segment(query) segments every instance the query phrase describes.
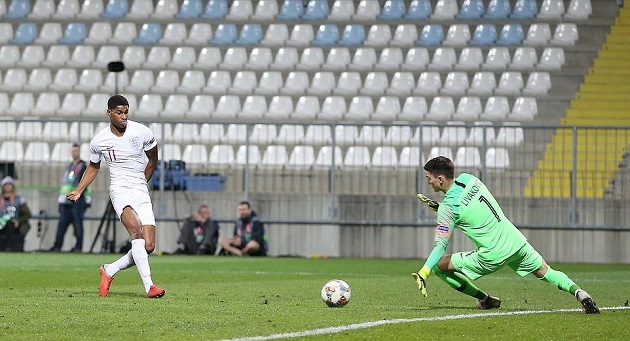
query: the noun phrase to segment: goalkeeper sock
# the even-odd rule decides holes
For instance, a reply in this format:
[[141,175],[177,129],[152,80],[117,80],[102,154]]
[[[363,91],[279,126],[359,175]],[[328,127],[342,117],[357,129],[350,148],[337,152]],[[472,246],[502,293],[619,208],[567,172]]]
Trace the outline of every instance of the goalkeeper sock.
[[145,248],[145,244],[146,244],[144,239],[135,239],[131,241],[132,245],[131,251],[133,256],[133,258],[144,285],[146,293],[148,293],[151,286],[153,286],[153,282],[151,278],[151,272],[149,264],[147,252]]
[[560,271],[556,271],[549,266],[544,276],[540,279],[546,282],[554,285],[560,289],[573,295],[575,295],[575,292],[581,288],[573,282],[566,274]]
[[110,264],[105,265],[105,270],[108,276],[112,277],[118,272],[134,265],[133,257],[130,249],[127,253],[114,262]]
[[461,274],[456,272],[444,272],[440,270],[436,265],[433,269],[435,275],[441,279],[454,289],[465,294],[476,298],[480,300],[483,300],[487,299],[488,295],[482,291],[471,282],[468,278]]

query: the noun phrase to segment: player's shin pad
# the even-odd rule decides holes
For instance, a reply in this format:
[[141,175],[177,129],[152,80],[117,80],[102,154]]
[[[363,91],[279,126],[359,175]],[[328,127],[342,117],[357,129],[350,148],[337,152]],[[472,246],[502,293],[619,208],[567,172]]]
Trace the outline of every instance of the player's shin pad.
[[422,202],[428,207],[432,210],[437,212],[439,206],[439,202],[438,202],[427,197],[423,194],[422,193],[418,193],[417,196],[418,199]]

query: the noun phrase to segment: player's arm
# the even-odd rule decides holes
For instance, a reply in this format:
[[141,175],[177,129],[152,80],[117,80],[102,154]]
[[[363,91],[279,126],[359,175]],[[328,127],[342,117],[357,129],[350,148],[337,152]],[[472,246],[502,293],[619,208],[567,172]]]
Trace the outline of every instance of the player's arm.
[[80,181],[76,188],[72,191],[67,194],[67,199],[74,201],[78,200],[81,196],[83,192],[93,181],[97,175],[100,169],[100,161],[97,163],[90,162],[82,176]]
[[148,182],[149,182],[153,175],[157,166],[158,162],[158,149],[157,145],[145,152],[148,158],[148,162],[146,167],[145,170],[145,177],[147,181]]

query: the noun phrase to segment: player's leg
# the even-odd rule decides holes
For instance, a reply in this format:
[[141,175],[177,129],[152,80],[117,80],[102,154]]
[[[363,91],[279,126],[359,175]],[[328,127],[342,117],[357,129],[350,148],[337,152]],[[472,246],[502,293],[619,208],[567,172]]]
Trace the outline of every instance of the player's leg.
[[441,258],[436,267],[433,268],[435,274],[450,286],[456,290],[477,299],[476,305],[482,309],[500,308],[501,299],[489,295],[473,284],[469,278],[474,280],[497,270],[481,267],[476,251],[471,252],[461,252],[450,255],[446,255]]

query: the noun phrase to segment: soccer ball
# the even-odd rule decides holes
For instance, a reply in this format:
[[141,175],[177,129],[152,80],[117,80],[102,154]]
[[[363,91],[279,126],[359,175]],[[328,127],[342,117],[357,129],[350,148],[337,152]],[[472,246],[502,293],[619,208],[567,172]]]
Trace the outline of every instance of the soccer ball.
[[345,281],[337,279],[328,281],[321,290],[321,296],[323,301],[330,307],[342,307],[348,303],[351,297],[351,288]]

